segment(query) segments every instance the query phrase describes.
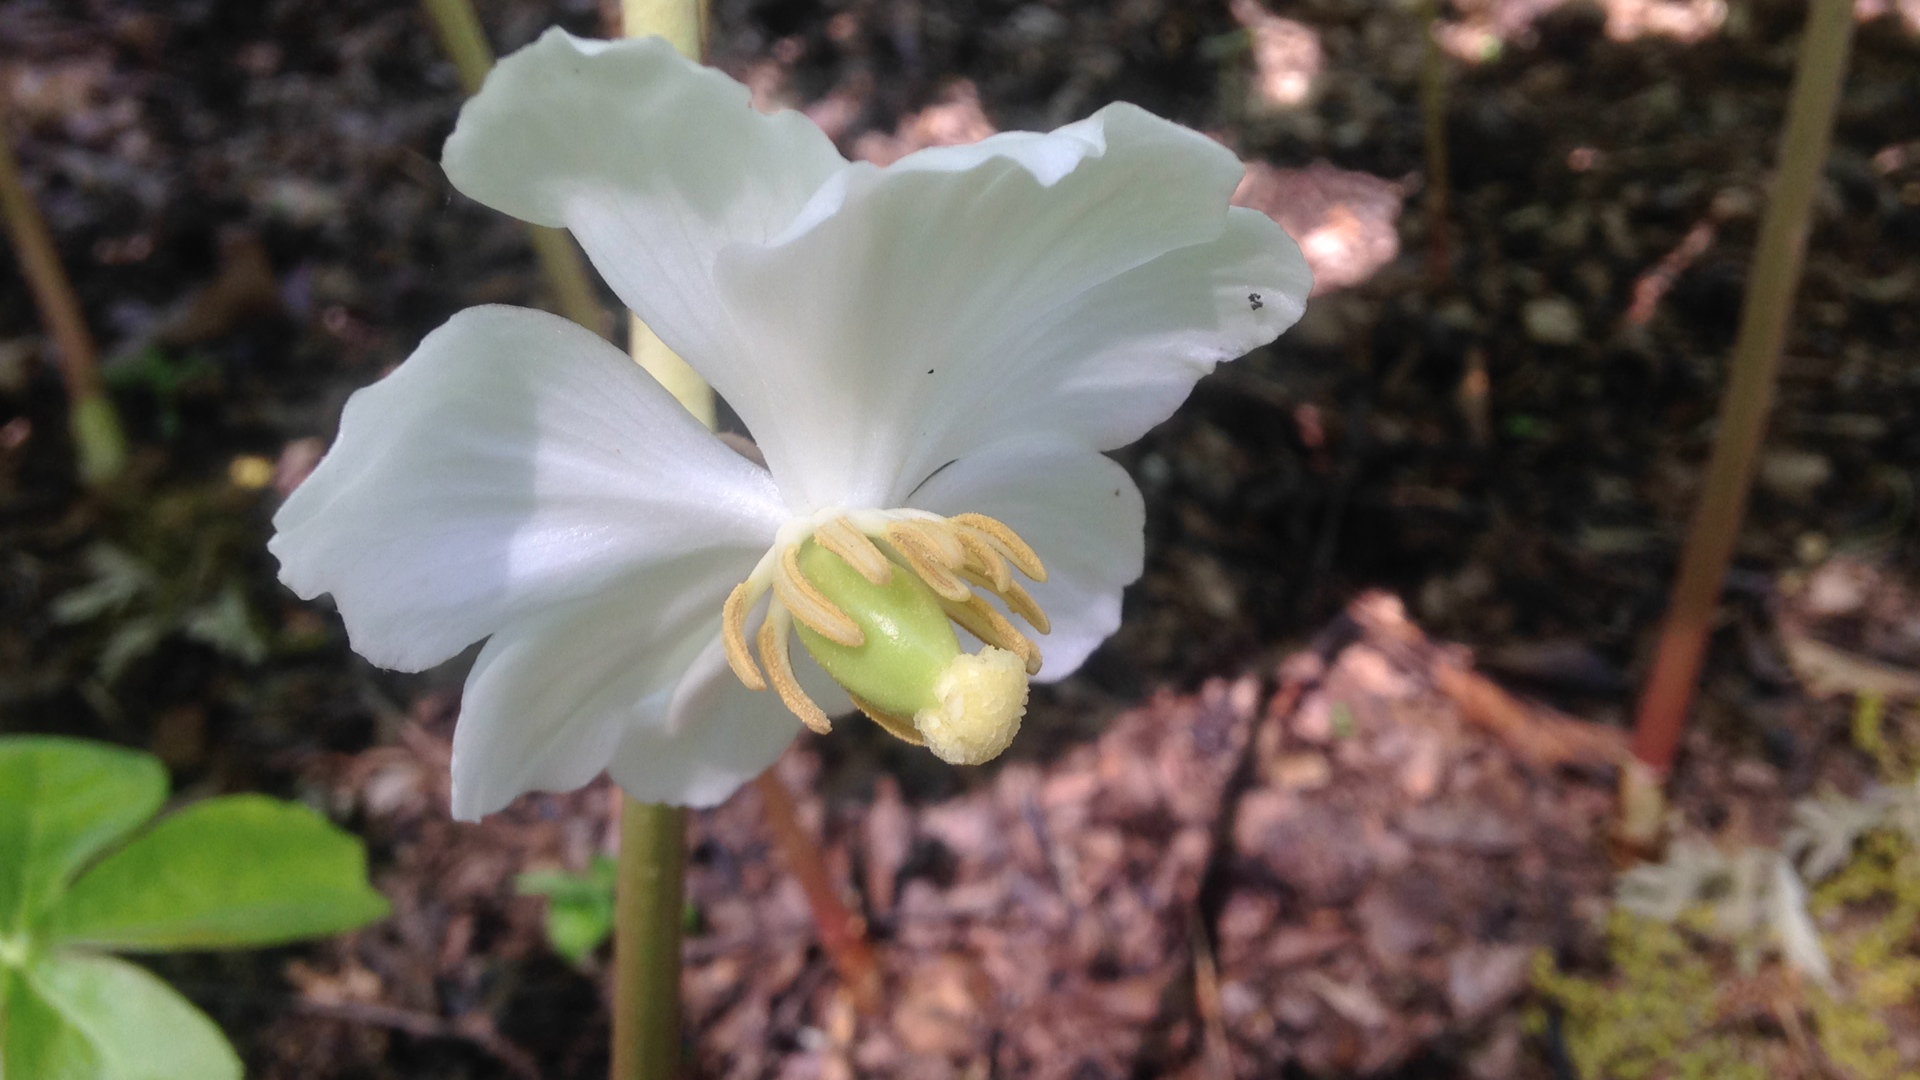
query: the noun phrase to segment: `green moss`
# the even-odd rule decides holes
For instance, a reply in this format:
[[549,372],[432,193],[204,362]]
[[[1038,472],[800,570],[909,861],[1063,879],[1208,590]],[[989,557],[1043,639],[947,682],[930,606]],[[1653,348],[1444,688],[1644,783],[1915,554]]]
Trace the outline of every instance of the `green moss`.
[[1902,1069],[1891,1031],[1880,1010],[1920,1000],[1920,855],[1902,833],[1886,830],[1872,833],[1862,842],[1852,862],[1814,892],[1810,906],[1816,915],[1845,911],[1866,915],[1833,935],[1834,952],[1840,959],[1849,993],[1839,1000],[1817,992],[1809,996],[1822,1051],[1847,1075],[1861,1080],[1916,1080],[1920,1071]]
[[[1616,909],[1608,925],[1609,970],[1589,978],[1562,972],[1545,951],[1535,958],[1534,983],[1540,1002],[1562,1013],[1564,1042],[1580,1076],[1592,1080],[1744,1080],[1809,1075],[1805,1051],[1772,1025],[1737,1023],[1726,1018],[1721,988],[1738,985],[1733,944],[1719,938],[1710,907],[1701,906],[1671,925]],[[1920,1070],[1904,1068],[1885,1010],[1920,1001],[1920,854],[1902,833],[1886,830],[1868,834],[1847,866],[1813,892],[1809,910],[1821,920],[1841,990],[1837,997],[1785,972],[1777,983],[1790,996],[1772,1007],[1793,1010],[1822,1055],[1848,1080],[1920,1080]],[[1544,1010],[1531,1017],[1536,1032],[1544,1028]]]
[[1743,1045],[1741,1040],[1717,1031],[1717,985],[1722,978],[1711,957],[1674,926],[1616,910],[1609,923],[1609,953],[1615,972],[1609,979],[1588,979],[1562,973],[1545,952],[1535,959],[1535,986],[1542,997],[1561,1011],[1567,1048],[1580,1076],[1632,1080],[1676,1078],[1731,1080],[1766,1080],[1768,1074],[1760,1048]]

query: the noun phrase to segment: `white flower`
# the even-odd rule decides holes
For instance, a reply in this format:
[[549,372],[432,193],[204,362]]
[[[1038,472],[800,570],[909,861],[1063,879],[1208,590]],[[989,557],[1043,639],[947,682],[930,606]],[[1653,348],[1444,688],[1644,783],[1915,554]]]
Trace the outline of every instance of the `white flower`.
[[[462,113],[442,159],[452,184],[476,200],[530,222],[569,228],[619,296],[714,386],[747,426],[767,465],[753,464],[707,431],[614,346],[551,314],[500,306],[467,309],[433,332],[398,370],[349,400],[333,450],[274,518],[282,580],[305,599],[332,592],[356,651],[384,667],[420,671],[487,637],[469,677],[454,742],[454,814],[475,819],[529,790],[576,788],[605,768],[636,799],[712,805],[772,762],[796,732],[797,692],[838,713],[851,703],[800,649],[793,657],[801,686],[755,693],[750,619],[780,624],[761,635],[761,662],[780,668],[789,611],[831,637],[844,589],[811,612],[782,556],[814,533],[857,565],[877,549],[889,556],[868,572],[992,592],[1023,606],[1007,564],[1032,572],[1030,618],[1052,623],[1041,680],[1064,677],[1119,623],[1121,589],[1142,571],[1143,509],[1134,483],[1100,452],[1130,442],[1167,416],[1214,365],[1273,339],[1300,316],[1311,278],[1295,244],[1262,213],[1227,206],[1243,169],[1231,153],[1201,135],[1123,104],[1048,134],[1006,133],[971,146],[924,150],[883,169],[847,162],[804,116],[755,113],[744,86],[683,59],[661,40],[588,42],[555,30],[501,62]],[[948,755],[972,761],[996,749],[945,729],[975,706],[1016,723],[1025,699],[1022,635],[979,597],[945,607],[1016,658],[985,647],[927,717],[880,716],[904,736],[947,740]],[[721,612],[732,594],[735,668],[730,670]],[[1025,565],[1021,537],[1046,566]]]

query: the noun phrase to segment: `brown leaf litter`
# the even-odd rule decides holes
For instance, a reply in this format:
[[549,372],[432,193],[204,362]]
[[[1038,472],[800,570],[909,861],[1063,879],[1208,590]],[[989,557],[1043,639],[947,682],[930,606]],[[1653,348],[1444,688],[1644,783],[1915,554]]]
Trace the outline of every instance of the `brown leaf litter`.
[[[1602,832],[1613,801],[1602,767],[1617,753],[1618,736],[1516,699],[1475,673],[1463,652],[1428,642],[1391,597],[1370,593],[1268,679],[1210,680],[1195,694],[1164,692],[1114,720],[1104,736],[1050,764],[1008,763],[953,800],[918,804],[883,777],[870,804],[825,803],[812,791],[818,760],[803,741],[779,766],[850,903],[870,920],[888,987],[879,1015],[859,1017],[817,947],[800,887],[777,867],[754,789],[694,819],[688,889],[700,926],[687,942],[683,990],[696,1074],[715,1077],[1273,1075],[1290,1065],[1314,1074],[1379,1074],[1422,1058],[1476,1061],[1483,1070],[1518,1060],[1517,1012],[1533,949],[1569,947],[1602,905],[1611,875]],[[583,866],[610,838],[611,788],[528,797],[476,826],[447,819],[447,741],[454,703],[441,696],[419,704],[397,744],[326,762],[316,776],[388,856],[377,880],[396,906],[390,922],[336,942],[293,974],[312,1005],[279,1021],[277,1076],[377,1075],[395,1039],[468,1038],[503,1072],[523,1075],[509,988],[542,958],[540,901],[514,896],[513,875],[532,866]],[[606,1033],[604,1007],[570,1019],[571,1059],[540,1062],[546,1076],[591,1074]]]

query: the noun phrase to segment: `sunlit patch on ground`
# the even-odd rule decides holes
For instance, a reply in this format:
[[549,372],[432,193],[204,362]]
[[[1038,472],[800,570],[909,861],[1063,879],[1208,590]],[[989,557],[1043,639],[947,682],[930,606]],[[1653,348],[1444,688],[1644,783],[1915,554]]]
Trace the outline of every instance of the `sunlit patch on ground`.
[[1231,6],[1232,15],[1249,33],[1255,71],[1250,98],[1254,111],[1291,108],[1305,104],[1313,93],[1315,81],[1325,67],[1325,58],[1318,32],[1304,23],[1270,13],[1254,0],[1234,0]]
[[1697,42],[1718,33],[1727,20],[1728,8],[1724,0],[1605,0],[1603,5],[1607,15],[1606,32],[1614,40],[1627,41],[1649,36],[1660,36],[1688,43]]
[[1298,241],[1315,276],[1314,296],[1361,284],[1399,255],[1400,241],[1396,226],[1405,194],[1398,183],[1365,173],[1340,169],[1322,162],[1303,169],[1282,169],[1255,161],[1249,167],[1233,199],[1235,204],[1259,209],[1272,217]]
[[[1535,23],[1549,13],[1572,6],[1569,0],[1459,0],[1453,6],[1458,18],[1440,20],[1433,32],[1443,48],[1466,63],[1481,63],[1497,57],[1505,44],[1528,45],[1532,41]],[[1596,7],[1605,15],[1605,32],[1612,40],[1624,42],[1659,37],[1691,45],[1732,30],[1728,27],[1730,9],[1727,0],[1598,0]],[[1909,33],[1920,35],[1920,0],[1855,0],[1855,17],[1862,24],[1884,18],[1898,18]]]
[[902,119],[894,133],[868,132],[856,138],[851,155],[884,166],[914,151],[931,147],[971,144],[994,134],[998,130],[982,111],[978,90],[970,80],[960,80],[948,88],[942,101]]

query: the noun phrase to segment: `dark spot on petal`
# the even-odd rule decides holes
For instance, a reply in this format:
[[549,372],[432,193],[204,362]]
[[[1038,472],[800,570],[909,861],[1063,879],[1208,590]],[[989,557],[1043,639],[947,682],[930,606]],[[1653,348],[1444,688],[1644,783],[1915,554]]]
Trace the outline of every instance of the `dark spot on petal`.
[[932,375],[935,373],[935,369],[929,368],[925,374]]
[[1251,311],[1259,311],[1264,307],[1261,295],[1257,292],[1251,292],[1247,295]]

